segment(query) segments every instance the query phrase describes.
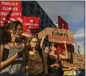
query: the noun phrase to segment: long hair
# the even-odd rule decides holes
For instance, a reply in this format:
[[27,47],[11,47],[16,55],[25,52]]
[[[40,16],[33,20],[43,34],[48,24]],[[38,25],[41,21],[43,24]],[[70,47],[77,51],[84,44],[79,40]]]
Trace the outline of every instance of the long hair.
[[22,24],[18,21],[12,21],[11,24],[10,22],[6,28],[7,32],[8,31],[10,39],[10,43],[12,39],[11,38],[11,34],[9,30],[13,30],[14,35],[16,32],[16,30],[19,24],[20,24],[20,25],[22,28],[23,30],[23,28]]
[[20,24],[20,25],[22,28],[23,31],[23,27],[21,23],[22,22],[16,21],[11,22],[8,26],[8,29],[12,29],[15,28],[15,30],[16,30],[19,24]]
[[38,44],[37,44],[35,49],[37,50],[35,51],[39,51],[40,47],[40,45],[38,37],[32,36],[34,37],[30,37],[28,40],[28,51],[32,50],[32,48],[30,44],[30,43],[33,38],[36,38],[38,40]]
[[54,42],[52,42],[51,41],[50,46],[53,46],[57,48],[58,47],[58,43]]
[[8,44],[6,43],[10,42],[11,38],[10,34],[6,31],[4,27],[0,27],[0,44]]
[[[50,47],[53,46],[56,48],[59,46],[58,43],[54,42],[50,42]],[[51,51],[51,50],[50,49],[50,51]]]

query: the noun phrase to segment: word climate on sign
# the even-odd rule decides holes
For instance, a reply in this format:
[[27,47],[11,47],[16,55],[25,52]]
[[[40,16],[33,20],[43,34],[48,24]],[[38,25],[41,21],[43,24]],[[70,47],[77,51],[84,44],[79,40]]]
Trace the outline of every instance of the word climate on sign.
[[[70,44],[74,44],[74,39],[72,31],[63,29],[53,28],[47,28],[45,29],[38,34],[38,37],[41,38],[46,35],[48,35],[48,37],[49,41],[61,43],[64,43],[65,41]],[[48,31],[48,32],[47,33],[47,31]]]
[[63,36],[69,37],[68,36],[66,32],[64,32],[52,31],[52,35],[56,35]]
[[22,11],[21,2],[19,1],[4,1],[0,2],[0,24],[1,22],[0,27],[7,26],[10,22],[18,20],[19,21],[22,23],[23,23],[22,15]]

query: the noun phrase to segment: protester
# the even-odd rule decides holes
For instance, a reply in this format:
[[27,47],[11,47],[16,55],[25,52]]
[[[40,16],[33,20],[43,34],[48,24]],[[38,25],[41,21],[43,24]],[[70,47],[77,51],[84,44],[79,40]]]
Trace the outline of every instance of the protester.
[[9,40],[10,40],[7,44],[3,45],[3,48],[2,50],[5,51],[3,49],[5,49],[9,51],[8,54],[7,59],[6,60],[1,62],[1,69],[0,67],[1,71],[1,75],[3,76],[5,76],[3,75],[8,76],[6,75],[11,76],[9,75],[14,76],[23,75],[24,76],[25,74],[25,51],[23,51],[25,46],[23,42],[21,42],[22,40],[21,41],[22,28],[22,24],[18,21],[14,21],[8,25],[8,30],[10,38]]
[[[0,62],[1,62],[1,66],[0,67],[1,70],[5,66],[5,64],[8,64],[4,62],[1,62],[2,60],[4,60],[4,57],[3,57],[3,49],[5,44],[7,44],[10,41],[10,38],[4,27],[0,27]],[[8,63],[9,63],[9,62]]]
[[[73,56],[74,50],[74,46],[70,44],[67,44],[68,55],[68,59],[64,60],[68,62],[68,64],[64,65],[63,64],[64,76],[76,76],[76,70],[78,69],[76,65],[74,67],[73,62]],[[63,55],[65,52],[64,50]],[[62,62],[62,61],[61,60],[61,62]]]
[[[47,36],[45,36],[42,38],[40,46],[41,46],[42,50],[44,54],[44,57],[43,57],[45,61],[44,62],[45,62],[45,65],[44,66],[46,66],[45,68],[46,68],[45,73],[47,73],[47,76],[51,76],[52,75],[52,76],[55,76],[55,75],[57,76],[58,75],[58,76],[63,76],[62,66],[62,67],[59,59],[61,58],[61,59],[67,59],[68,56],[67,51],[65,52],[65,54],[63,55],[61,54],[59,49],[60,49],[59,45],[56,43],[55,42],[51,42],[49,43],[49,41],[48,39]],[[67,50],[66,45],[65,45],[65,50]],[[46,66],[46,64],[49,64]],[[46,60],[47,60],[47,63]],[[47,70],[48,70],[48,73]],[[51,54],[53,54],[51,55]],[[55,68],[55,67],[57,67]],[[52,67],[52,68],[51,68]],[[57,69],[56,68],[57,68]]]
[[51,42],[50,45],[50,51],[48,57],[48,63],[49,69],[49,73],[56,75],[55,76],[59,75],[57,76],[63,76],[63,72],[61,63],[59,59],[67,59],[68,57],[67,49],[66,44],[67,43],[64,44],[65,48],[65,54],[58,54],[57,51],[59,49],[59,45],[57,43],[53,42]]
[[47,36],[43,36],[45,37],[42,37],[40,44],[40,46],[42,50],[43,59],[43,63],[44,69],[43,67],[44,71],[44,74],[47,76],[49,76],[48,72],[47,59],[48,54],[50,50],[49,46],[49,42],[47,38]]
[[39,43],[39,41],[37,37],[33,37],[30,39],[29,37],[29,41],[28,48],[29,46],[28,51],[28,61],[26,66],[26,70],[29,74],[29,76],[42,76],[43,74],[43,65],[42,58],[42,54],[40,50]]

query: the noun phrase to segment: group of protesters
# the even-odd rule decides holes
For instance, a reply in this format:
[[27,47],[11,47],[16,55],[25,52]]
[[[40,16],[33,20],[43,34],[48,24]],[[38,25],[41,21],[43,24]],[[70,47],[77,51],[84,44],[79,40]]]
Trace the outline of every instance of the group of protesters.
[[[34,36],[30,34],[28,34],[24,32],[23,33],[23,28],[22,24],[18,21],[14,21],[10,23],[9,23],[7,27],[0,27],[0,38],[1,36],[0,41],[0,76],[64,76],[65,73],[65,76],[66,76],[66,71],[68,71],[68,72],[73,70],[73,71],[77,70],[77,67],[70,67],[72,66],[65,68],[63,67],[66,67],[62,65],[62,60],[66,60],[70,58],[69,55],[71,49],[68,49],[68,47],[70,44],[67,45],[65,41],[64,43],[63,41],[65,49],[64,50],[60,48],[59,44],[55,42],[49,42],[47,36],[48,35],[44,36],[41,40],[37,37],[39,36]],[[59,50],[63,50],[63,52],[59,52]],[[75,74],[71,75],[72,76]]]

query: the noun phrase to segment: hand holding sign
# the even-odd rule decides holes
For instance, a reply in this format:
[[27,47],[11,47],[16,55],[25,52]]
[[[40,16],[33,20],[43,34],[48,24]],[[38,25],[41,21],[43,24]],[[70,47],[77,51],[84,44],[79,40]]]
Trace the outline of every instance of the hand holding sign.
[[64,41],[64,45],[66,49],[66,41]]
[[66,41],[64,41],[64,44],[66,44]]
[[42,48],[45,41],[45,39],[47,35],[43,36],[41,41],[40,46]]
[[48,36],[48,40],[52,42],[53,40],[53,42],[64,43],[65,40],[66,42],[67,43],[73,44],[74,43],[74,39],[72,31],[68,30],[65,32],[65,30],[63,30],[55,28],[49,28],[49,27],[45,29],[40,32],[39,32],[38,36],[40,39],[47,34]]

